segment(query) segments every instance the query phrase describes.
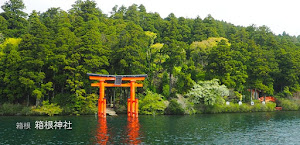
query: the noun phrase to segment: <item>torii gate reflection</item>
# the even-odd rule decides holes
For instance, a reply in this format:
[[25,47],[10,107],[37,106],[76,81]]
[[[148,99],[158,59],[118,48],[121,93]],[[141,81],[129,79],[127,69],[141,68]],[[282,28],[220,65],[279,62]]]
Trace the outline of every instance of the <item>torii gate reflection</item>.
[[107,126],[106,119],[104,118],[98,118],[98,123],[95,136],[96,138],[96,142],[97,144],[101,144],[102,145],[107,143],[109,138],[109,136],[107,130]]
[[127,123],[127,131],[128,135],[127,135],[128,137],[126,141],[125,140],[125,144],[139,144],[141,143],[139,129],[140,129],[140,125],[138,119],[139,118],[128,118]]
[[[124,136],[128,137],[124,140],[120,140],[122,143],[127,144],[139,144],[141,143],[140,130],[140,126],[138,118],[128,117],[127,120],[127,126],[125,130],[124,131]],[[95,136],[96,142],[93,143],[96,144],[102,144],[100,145],[107,144],[114,144],[113,138],[112,137],[108,131],[107,122],[106,123],[106,118],[98,118],[98,123]]]
[[[138,87],[143,87],[143,84],[139,84],[135,82],[144,80],[147,76],[146,74],[142,75],[105,75],[101,74],[87,73],[87,76],[88,74],[90,80],[96,80],[100,82],[98,83],[92,83],[91,86],[95,87],[99,87],[99,91],[98,108],[98,117],[101,118],[106,118],[106,99],[104,98],[105,92],[105,87],[130,87],[130,97],[128,100],[128,110],[127,108],[128,117],[138,117],[138,100],[135,96],[135,88]],[[122,81],[130,81],[130,83],[123,84]],[[113,85],[113,83],[108,83],[105,81],[115,81]]]

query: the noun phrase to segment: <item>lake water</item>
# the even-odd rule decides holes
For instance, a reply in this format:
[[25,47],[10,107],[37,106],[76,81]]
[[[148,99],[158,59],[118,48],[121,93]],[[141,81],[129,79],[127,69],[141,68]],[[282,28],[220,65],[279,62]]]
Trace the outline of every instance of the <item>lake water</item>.
[[[23,116],[0,116],[0,144],[106,144],[195,144],[300,144],[300,112],[282,112],[241,113],[223,114],[212,114],[177,116],[144,116],[140,115],[138,119],[128,119],[126,115],[122,115],[115,117],[108,116],[106,120],[98,119],[94,116],[56,116],[52,117],[38,116],[29,117]],[[35,129],[35,121],[63,121],[72,122],[71,126],[72,130],[68,130],[63,128],[59,129]],[[31,129],[16,129],[17,122],[30,122]]]

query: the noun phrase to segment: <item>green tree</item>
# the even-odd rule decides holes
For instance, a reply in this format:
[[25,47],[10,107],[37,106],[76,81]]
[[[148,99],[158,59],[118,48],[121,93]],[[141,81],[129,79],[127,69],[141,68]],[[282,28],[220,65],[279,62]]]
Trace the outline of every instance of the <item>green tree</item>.
[[229,91],[225,85],[219,85],[219,80],[217,79],[212,79],[214,80],[204,81],[200,81],[197,83],[195,83],[193,87],[186,95],[189,99],[191,101],[196,104],[202,103],[206,105],[213,105],[215,104],[217,99],[221,97],[222,98],[229,95]]
[[21,40],[20,38],[16,39],[17,38],[8,38],[10,39],[6,39],[4,43],[0,44],[0,52],[2,52],[0,59],[0,93],[0,97],[3,102],[9,102],[11,103],[20,101],[24,99],[23,96],[24,90],[23,86],[20,85],[20,72],[19,72],[21,68],[22,58],[20,52],[18,51]]
[[70,13],[82,17],[84,21],[94,20],[95,16],[100,18],[103,17],[102,11],[98,8],[96,8],[96,2],[92,0],[88,0],[84,1],[80,0],[77,0],[72,6],[71,10],[70,8]]
[[139,15],[140,15],[138,10],[138,6],[136,4],[132,4],[134,5],[129,6],[125,13],[124,19],[130,21],[134,22],[135,24],[139,25],[140,21]]
[[272,95],[274,93],[274,89],[273,86],[274,80],[273,76],[278,73],[278,64],[275,59],[275,56],[273,51],[262,50],[261,48],[257,47],[256,47],[253,52],[252,52],[250,60],[249,58],[248,70],[248,77],[249,75],[247,82],[248,82],[248,86],[252,88],[256,88],[262,91],[266,94]]
[[185,94],[189,90],[192,88],[195,82],[196,81],[192,80],[192,71],[195,69],[194,66],[187,66],[190,64],[183,64],[179,67],[175,67],[174,69],[174,73],[176,77],[176,80],[175,87],[177,91],[177,93],[181,94]]
[[8,27],[8,23],[6,19],[0,15],[0,31],[1,33],[6,32]]
[[145,97],[139,100],[139,105],[140,113],[143,114],[152,115],[156,115],[163,114],[166,107],[167,107],[163,100],[163,96],[152,92],[148,91]]
[[[23,57],[24,62],[21,64],[22,70],[20,70],[20,75],[25,78],[22,80],[31,80],[34,82],[34,86],[26,86],[25,85],[26,89],[24,89],[29,91],[28,93],[35,96],[36,98],[36,105],[39,105],[42,100],[39,95],[44,93],[38,93],[38,91],[42,92],[42,84],[47,83],[49,83],[44,81],[45,77],[45,73],[47,66],[47,62],[49,58],[49,56],[52,52],[50,48],[54,46],[52,42],[49,38],[49,32],[48,32],[46,27],[41,23],[39,17],[35,11],[33,11],[33,12],[30,16],[28,21],[29,21],[28,33],[23,36],[23,40],[20,44],[20,53]],[[31,93],[30,91],[35,91]],[[29,81],[24,81],[27,82]]]
[[234,51],[232,51],[230,47],[225,41],[221,41],[218,46],[214,47],[211,51],[208,57],[208,64],[206,67],[206,76],[211,79],[214,78],[220,79],[222,83],[231,88],[235,88],[239,90],[240,91],[244,88],[243,85],[245,83],[248,76],[246,71],[247,71],[246,67],[241,60],[235,59],[234,58],[235,54]]
[[195,41],[201,41],[207,39],[207,36],[204,31],[205,27],[203,23],[203,20],[198,16],[195,20],[194,18],[194,22],[192,32],[193,37],[192,38],[192,42]]
[[171,15],[170,13],[166,19],[168,21],[164,21],[162,37],[163,37],[163,41],[166,42],[171,42],[175,40],[178,41],[181,39],[182,39],[180,34],[179,36],[178,24],[178,20],[174,14],[172,12]]
[[112,48],[113,53],[112,54],[112,67],[113,71],[110,71],[114,74],[141,74],[145,72],[146,63],[147,49],[146,49],[149,44],[149,42],[145,33],[146,32],[143,32],[142,28],[132,22],[128,22],[128,24],[124,24],[122,29],[120,26],[119,35],[119,43]]
[[226,45],[230,46],[230,44],[226,38],[220,37],[212,37],[205,40],[204,40],[200,42],[194,42],[190,45],[191,55],[192,58],[195,63],[196,66],[199,67],[201,63],[202,67],[204,67],[206,64],[207,66],[207,58],[212,48],[217,46],[220,41],[223,40],[225,41]]
[[172,83],[173,85],[172,78],[174,76],[172,76],[174,69],[175,66],[179,66],[182,62],[183,61],[184,61],[186,56],[184,55],[186,54],[185,49],[185,48],[189,47],[185,44],[187,43],[176,41],[176,40],[164,45],[164,47],[162,49],[163,53],[169,56],[163,64],[164,68],[166,69],[169,74],[169,94],[173,93],[172,92]]
[[209,14],[203,21],[205,27],[204,29],[204,33],[205,33],[207,38],[212,37],[219,37],[219,34],[217,32],[217,23],[213,17]]
[[178,20],[178,25],[179,25],[178,27],[179,35],[181,35],[180,39],[178,40],[180,41],[182,41],[188,43],[191,41],[189,40],[191,37],[191,29],[188,25],[188,23],[186,19],[182,17],[181,16]]
[[25,6],[22,0],[8,0],[10,1],[6,1],[4,5],[0,7],[2,8],[4,12],[0,14],[2,16],[7,20],[8,24],[7,26],[8,30],[6,32],[5,30],[5,35],[9,37],[19,37],[25,33],[27,22],[25,18],[26,18],[27,14],[21,10],[25,9]]

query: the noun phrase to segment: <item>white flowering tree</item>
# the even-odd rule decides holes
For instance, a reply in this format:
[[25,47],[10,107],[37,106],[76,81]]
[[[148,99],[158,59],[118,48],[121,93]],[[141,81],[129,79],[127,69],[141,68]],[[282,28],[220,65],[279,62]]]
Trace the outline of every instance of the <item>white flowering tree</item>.
[[191,101],[196,104],[203,103],[206,105],[214,105],[216,102],[217,98],[227,96],[229,95],[229,89],[224,85],[220,85],[218,79],[212,79],[214,80],[204,81],[200,81],[197,83],[195,83],[193,87],[186,95],[189,99]]

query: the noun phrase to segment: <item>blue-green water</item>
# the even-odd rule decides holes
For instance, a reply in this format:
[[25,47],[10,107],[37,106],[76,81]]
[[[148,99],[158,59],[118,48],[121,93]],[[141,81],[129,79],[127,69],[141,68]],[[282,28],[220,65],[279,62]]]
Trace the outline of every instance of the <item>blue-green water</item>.
[[[48,117],[0,116],[0,144],[98,144],[178,144],[300,144],[300,112],[264,112],[262,113],[244,113],[222,114],[213,114],[178,116],[139,116],[139,120],[129,120],[126,115],[115,117],[109,117],[105,120],[98,119],[94,116],[68,116]],[[72,130],[61,129],[39,130],[35,129],[35,122],[40,120],[45,121],[53,121],[57,120],[68,121],[72,123]],[[16,122],[30,122],[32,128],[28,130],[16,129]]]

